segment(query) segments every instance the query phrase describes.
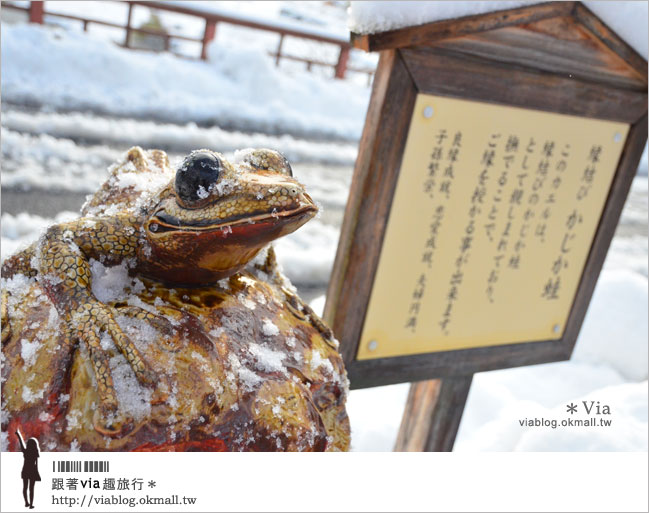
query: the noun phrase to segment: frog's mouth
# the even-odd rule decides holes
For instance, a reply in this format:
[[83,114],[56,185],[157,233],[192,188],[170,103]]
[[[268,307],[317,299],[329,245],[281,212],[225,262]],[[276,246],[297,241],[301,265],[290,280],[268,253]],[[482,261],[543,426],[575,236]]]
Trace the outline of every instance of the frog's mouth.
[[173,232],[207,232],[219,230],[224,231],[262,223],[272,225],[288,223],[306,217],[311,217],[317,213],[318,209],[313,201],[306,193],[302,193],[303,199],[296,208],[276,209],[271,212],[261,212],[245,213],[218,220],[205,219],[193,221],[184,220],[169,214],[162,210],[153,215],[148,224],[149,231],[158,234]]

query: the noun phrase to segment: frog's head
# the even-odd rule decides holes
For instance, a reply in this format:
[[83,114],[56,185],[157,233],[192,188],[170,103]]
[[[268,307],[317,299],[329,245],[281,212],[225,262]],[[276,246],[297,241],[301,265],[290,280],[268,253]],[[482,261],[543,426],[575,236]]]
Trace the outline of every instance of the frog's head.
[[235,274],[271,241],[296,230],[317,214],[317,208],[300,183],[294,179],[288,162],[279,152],[263,149],[238,152],[232,164],[221,155],[209,150],[194,151],[186,157],[176,172],[175,181],[164,190],[142,227],[148,242],[139,251],[138,260],[144,273],[169,283],[201,285]]

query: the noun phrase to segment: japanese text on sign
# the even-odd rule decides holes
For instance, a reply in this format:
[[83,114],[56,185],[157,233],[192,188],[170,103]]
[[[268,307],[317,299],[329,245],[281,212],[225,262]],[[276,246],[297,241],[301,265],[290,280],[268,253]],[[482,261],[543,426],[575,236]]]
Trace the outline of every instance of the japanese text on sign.
[[561,338],[629,127],[625,124],[420,94],[416,102],[359,348],[358,359],[375,358]]

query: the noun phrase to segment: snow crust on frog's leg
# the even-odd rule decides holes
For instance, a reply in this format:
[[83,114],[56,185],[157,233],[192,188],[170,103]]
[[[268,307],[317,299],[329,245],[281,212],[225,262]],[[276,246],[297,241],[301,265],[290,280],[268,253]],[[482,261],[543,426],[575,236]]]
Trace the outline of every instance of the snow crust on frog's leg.
[[165,334],[170,335],[177,331],[176,327],[166,318],[162,315],[156,314],[137,306],[130,305],[125,307],[120,307],[116,310],[118,315],[123,315],[130,318],[145,321],[153,326]]
[[117,410],[118,404],[107,355],[101,347],[101,341],[95,330],[95,326],[100,318],[106,314],[105,310],[97,307],[96,305],[86,303],[73,313],[72,318],[75,327],[71,329],[73,336],[85,342],[88,348],[97,384],[97,389],[100,397],[101,407],[104,413],[109,413]]
[[59,312],[64,318],[73,336],[87,344],[96,379],[103,413],[114,412],[118,406],[107,357],[100,344],[100,332],[106,332],[128,361],[139,381],[147,385],[155,384],[155,376],[145,363],[135,345],[128,339],[114,319],[111,308],[93,297],[91,289],[91,273],[85,248],[94,256],[103,251],[109,260],[116,262],[134,254],[136,243],[132,238],[117,236],[117,219],[95,219],[91,224],[84,217],[73,222],[51,227],[41,241],[38,253],[39,279]]

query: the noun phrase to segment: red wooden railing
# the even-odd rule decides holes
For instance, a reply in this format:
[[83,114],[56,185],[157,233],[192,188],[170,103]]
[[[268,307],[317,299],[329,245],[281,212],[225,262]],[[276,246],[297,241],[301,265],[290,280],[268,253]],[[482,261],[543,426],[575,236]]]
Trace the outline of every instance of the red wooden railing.
[[[197,42],[201,44],[200,59],[205,60],[207,56],[207,46],[215,38],[217,23],[225,23],[278,34],[279,38],[277,51],[268,53],[275,58],[276,66],[283,59],[305,63],[307,70],[311,71],[314,65],[333,68],[335,77],[341,79],[346,77],[348,71],[367,74],[369,84],[375,69],[355,67],[349,65],[350,52],[352,48],[349,40],[278,25],[240,18],[176,4],[154,1],[127,1],[128,13],[125,25],[73,15],[45,11],[44,1],[31,1],[28,8],[2,1],[3,8],[22,10],[28,13],[30,22],[43,24],[45,16],[57,17],[79,21],[83,24],[83,30],[87,31],[90,23],[124,29],[125,35],[123,47],[131,48],[131,33],[141,33],[163,38],[165,51],[171,51],[170,40],[175,39]],[[197,17],[205,20],[202,37],[192,37],[179,34],[173,34],[145,28],[132,27],[132,15],[135,5]],[[329,62],[282,53],[283,40],[287,36],[339,46],[338,58],[336,63]],[[179,57],[190,58],[200,58],[174,52]]]

